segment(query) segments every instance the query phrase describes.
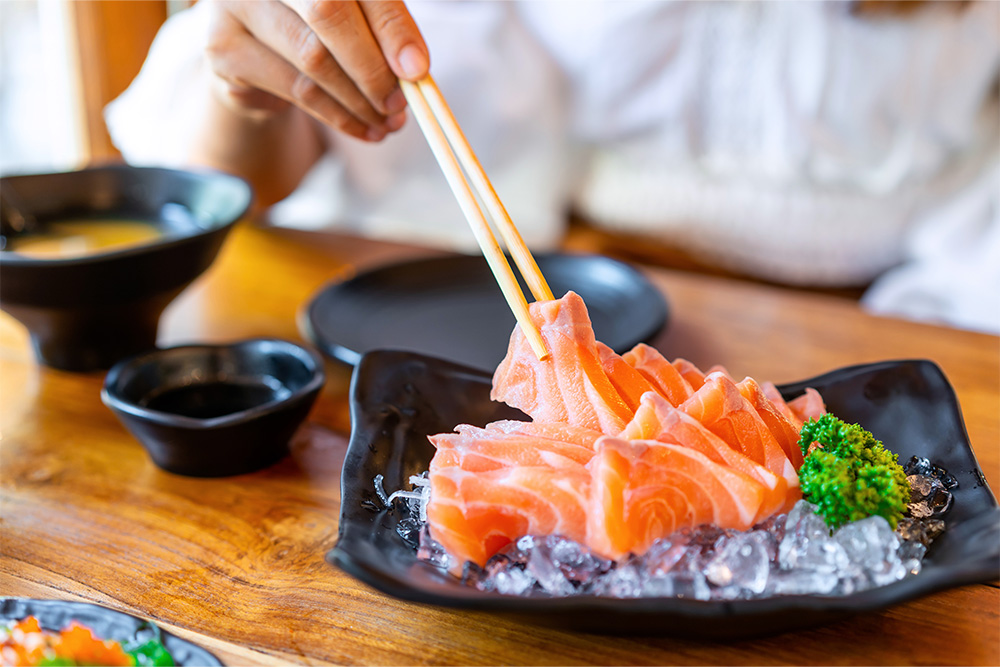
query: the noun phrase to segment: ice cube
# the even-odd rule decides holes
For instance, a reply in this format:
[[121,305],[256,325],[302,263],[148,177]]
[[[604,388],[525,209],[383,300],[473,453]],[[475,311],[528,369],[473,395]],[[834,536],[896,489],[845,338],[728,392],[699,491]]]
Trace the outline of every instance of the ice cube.
[[589,591],[596,595],[621,598],[633,598],[640,597],[643,593],[642,579],[639,569],[632,559],[618,563],[616,567],[594,580]]
[[908,570],[902,563],[898,554],[899,538],[892,530],[886,520],[880,516],[874,516],[842,526],[836,533],[833,538],[843,546],[852,564],[862,569],[874,585],[884,585],[902,579]]
[[706,548],[713,548],[715,543],[722,537],[736,533],[737,531],[722,528],[712,525],[701,525],[691,528],[686,528],[679,531],[681,537],[687,540],[691,545]]
[[846,566],[848,560],[842,546],[830,538],[828,528],[823,518],[813,513],[813,504],[799,500],[788,515],[785,535],[778,548],[778,562],[780,567],[786,570],[800,568],[806,570],[815,570],[821,572],[833,573]]
[[771,535],[763,531],[755,531],[747,533],[739,533],[729,538],[718,547],[713,558],[706,566],[704,571],[708,581],[720,587],[735,586],[755,594],[760,594],[765,590],[771,561],[768,551],[768,541],[774,540]]
[[540,542],[536,542],[535,547],[529,553],[526,571],[532,575],[543,590],[552,596],[559,597],[570,595],[575,592],[575,587],[566,577],[561,569],[553,560],[550,547],[547,539]]
[[945,523],[942,519],[932,518],[921,519],[910,517],[904,517],[897,524],[896,532],[902,540],[917,541],[926,546],[928,545],[945,530]]
[[837,595],[850,595],[871,588],[873,584],[869,575],[863,568],[855,564],[851,564],[846,568],[837,573],[839,578],[837,585],[832,592]]
[[532,575],[516,565],[515,565],[498,570],[492,577],[494,584],[494,590],[499,593],[509,595],[523,595],[529,592],[535,584],[535,580]]
[[892,559],[899,547],[899,539],[889,525],[886,519],[880,516],[872,516],[843,526],[834,533],[834,540],[842,546],[850,561],[866,570],[881,569],[885,562]]
[[686,540],[683,536],[678,536],[678,541],[664,540],[659,540],[654,543],[643,557],[644,570],[652,576],[662,576],[668,573],[680,562],[690,556],[696,557],[700,551],[700,547],[688,547]]
[[798,500],[786,517],[785,528],[786,532],[797,529],[798,525],[804,521],[813,522],[812,517],[817,517],[815,511],[817,506],[805,500]]
[[915,540],[901,540],[897,554],[901,562],[908,574],[914,575],[919,573],[922,568],[922,559],[926,553],[927,547],[922,542]]
[[516,541],[516,548],[523,552],[528,552],[535,547],[535,538],[529,535],[525,535],[520,538]]
[[590,550],[576,542],[560,536],[550,536],[545,539],[545,545],[552,560],[568,581],[581,585],[589,583],[593,578],[610,569],[613,565],[611,561],[602,559],[593,554]]
[[[463,584],[475,587],[484,590],[481,586],[487,578],[487,574],[485,570],[474,563],[467,560],[463,566],[461,580]],[[486,590],[492,590],[492,581],[489,586]]]
[[397,534],[413,548],[418,548],[419,544],[419,534],[424,524],[411,516],[400,519],[397,524],[396,529]]
[[811,538],[793,533],[788,533],[779,547],[779,564],[782,569],[793,569],[814,570],[820,572],[834,573],[846,566],[849,561],[841,545],[824,536]]
[[711,590],[703,573],[699,571],[685,568],[679,568],[659,576],[647,577],[644,582],[643,595],[650,596],[675,597],[688,599],[707,600],[711,599]]
[[752,528],[756,531],[766,531],[773,536],[776,544],[781,542],[784,537],[786,526],[787,514],[778,514],[772,516]]
[[933,466],[929,460],[924,457],[913,456],[907,463],[903,465],[903,470],[907,476],[914,475],[932,475],[933,470]]
[[926,540],[925,544],[928,545],[945,531],[946,525],[945,521],[937,518],[931,518],[923,521]]
[[924,518],[943,515],[950,509],[953,501],[953,496],[939,479],[930,476],[914,474],[907,477],[910,484],[911,492],[908,510],[910,516],[917,518]]
[[780,570],[772,572],[769,577],[765,593],[769,595],[808,595],[817,594],[822,595],[831,593],[836,587],[838,583],[838,576],[831,572],[797,569],[795,570]]
[[430,537],[429,530],[425,524],[419,534],[419,545],[417,553],[418,559],[425,561],[434,566],[446,570],[451,568],[451,556],[447,553],[442,545]]

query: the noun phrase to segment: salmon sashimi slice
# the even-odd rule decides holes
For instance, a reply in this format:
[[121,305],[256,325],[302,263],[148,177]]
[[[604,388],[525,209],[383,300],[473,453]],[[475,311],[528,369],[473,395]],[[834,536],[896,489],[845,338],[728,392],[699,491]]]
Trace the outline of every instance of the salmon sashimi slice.
[[812,388],[806,388],[804,394],[788,402],[788,407],[803,423],[811,419],[817,419],[827,412],[824,401],[818,391]]
[[515,327],[511,337],[508,352],[494,374],[491,398],[521,410],[538,422],[555,421],[597,430],[607,434],[617,434],[631,418],[633,412],[609,379],[603,367],[588,313],[582,299],[572,291],[560,299],[531,303],[530,310],[532,320],[539,329],[550,355],[546,360],[538,360],[519,327]]
[[803,423],[787,404],[782,395],[775,385],[771,382],[763,382],[760,386],[766,396],[778,410],[793,426],[800,433]]
[[593,452],[594,444],[597,439],[603,435],[600,431],[556,422],[528,422],[509,420],[502,420],[488,424],[484,429],[491,433],[517,434],[579,445]]
[[713,373],[720,373],[732,380],[734,379],[727,369],[723,365],[716,364],[709,368],[704,374],[706,376]]
[[656,349],[641,342],[622,356],[623,360],[643,375],[656,391],[674,406],[679,405],[693,394],[694,390],[691,385],[671,363]]
[[642,395],[655,389],[651,382],[616,353],[608,346],[598,341],[597,346],[599,357],[605,372],[620,396],[632,412],[638,408]]
[[752,405],[746,400],[732,381],[719,372],[707,375],[704,385],[699,389],[680,408],[722,439],[730,446],[787,481],[786,509],[791,507],[801,496],[797,471]]
[[797,471],[802,465],[803,457],[798,440],[801,427],[797,427],[785,417],[766,395],[761,387],[753,378],[747,377],[736,385],[742,395],[752,405],[777,441]]
[[439,459],[438,466],[459,465],[469,471],[483,471],[520,466],[548,466],[554,468],[582,469],[593,456],[593,444],[582,445],[517,433],[504,433],[467,425],[461,425],[456,428],[457,433],[433,435],[429,439],[436,448],[435,459]]
[[705,379],[705,374],[696,366],[691,362],[682,358],[676,358],[671,363],[679,373],[690,385],[693,391],[697,391],[704,383]]
[[429,480],[433,490],[427,508],[427,517],[431,537],[441,544],[454,559],[452,571],[458,573],[466,560],[483,567],[489,558],[510,543],[525,535],[560,535],[585,544],[590,475],[585,469],[576,471],[533,466],[522,466],[474,472],[457,465],[436,465],[437,456],[430,465]]
[[656,440],[670,444],[687,447],[702,453],[714,462],[742,473],[759,482],[764,487],[764,495],[754,523],[760,522],[783,509],[787,502],[788,486],[787,481],[732,447],[688,414],[670,404],[662,397],[652,392],[643,396],[642,402],[633,419],[622,432],[621,439]]
[[617,560],[629,553],[643,554],[655,540],[667,536],[681,528],[703,524],[713,524],[725,528],[744,530],[752,526],[765,491],[759,482],[739,472],[713,462],[705,455],[692,449],[651,440],[627,440],[606,436],[598,441],[596,454],[588,466],[591,473],[591,492],[586,545],[601,556]]

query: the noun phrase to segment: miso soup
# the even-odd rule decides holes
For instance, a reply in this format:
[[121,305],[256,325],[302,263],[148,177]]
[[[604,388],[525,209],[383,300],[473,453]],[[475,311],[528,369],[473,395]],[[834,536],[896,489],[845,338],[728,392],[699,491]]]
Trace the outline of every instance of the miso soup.
[[39,231],[9,237],[6,249],[29,257],[50,259],[79,257],[144,244],[164,234],[162,226],[154,222],[128,219],[97,218],[44,222]]

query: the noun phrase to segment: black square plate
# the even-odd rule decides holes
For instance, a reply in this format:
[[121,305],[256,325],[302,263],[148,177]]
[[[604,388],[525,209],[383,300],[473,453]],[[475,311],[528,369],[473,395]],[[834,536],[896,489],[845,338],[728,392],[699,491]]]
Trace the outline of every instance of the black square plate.
[[947,469],[959,480],[946,531],[930,548],[920,574],[896,583],[846,596],[787,596],[752,600],[710,601],[670,598],[617,599],[591,596],[556,598],[523,598],[478,591],[416,558],[416,552],[395,533],[398,513],[382,510],[374,491],[373,478],[382,473],[386,490],[409,488],[408,477],[426,470],[434,451],[426,436],[452,430],[459,422],[482,426],[497,419],[525,418],[520,412],[489,399],[491,375],[436,358],[398,351],[377,351],[366,354],[354,371],[351,396],[352,435],[342,474],[342,504],[338,543],[328,555],[328,561],[384,593],[415,602],[515,615],[534,623],[592,632],[734,639],[770,634],[823,623],[848,615],[877,610],[938,591],[967,584],[994,581],[1000,574],[1000,510],[976,462],[953,390],[937,364],[921,360],[891,361],[848,367],[778,389],[790,399],[811,385],[821,393],[830,412],[847,421],[861,423],[904,461],[918,454]]

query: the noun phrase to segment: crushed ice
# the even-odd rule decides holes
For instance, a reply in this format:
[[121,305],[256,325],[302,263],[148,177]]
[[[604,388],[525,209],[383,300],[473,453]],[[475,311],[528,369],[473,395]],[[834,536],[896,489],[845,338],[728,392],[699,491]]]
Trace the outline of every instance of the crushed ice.
[[[823,519],[813,511],[815,506],[801,499],[787,515],[776,515],[744,532],[709,526],[685,529],[656,541],[642,557],[631,555],[617,562],[598,557],[583,545],[557,535],[520,538],[492,557],[483,568],[466,562],[461,580],[477,589],[505,594],[559,597],[582,594],[624,598],[647,597],[676,597],[703,600],[751,599],[779,595],[845,595],[891,583],[919,573],[929,544],[945,530],[944,514],[951,508],[956,478],[924,458],[914,457],[903,467],[913,488],[907,513],[894,532],[884,518],[877,516],[851,523],[830,534]],[[381,475],[375,479],[376,493],[388,509],[397,498],[406,500],[396,531],[417,550],[418,558],[445,570],[452,566],[450,555],[428,535],[425,510],[431,492],[426,473],[408,478],[413,490],[384,494]]]

